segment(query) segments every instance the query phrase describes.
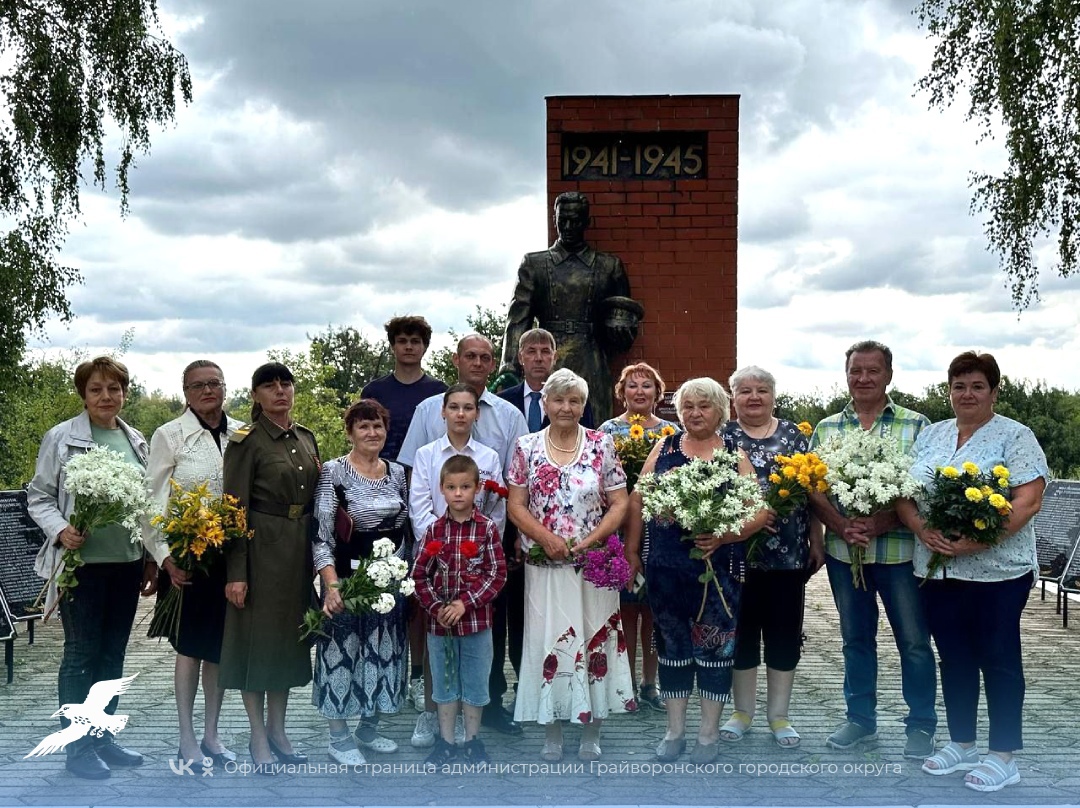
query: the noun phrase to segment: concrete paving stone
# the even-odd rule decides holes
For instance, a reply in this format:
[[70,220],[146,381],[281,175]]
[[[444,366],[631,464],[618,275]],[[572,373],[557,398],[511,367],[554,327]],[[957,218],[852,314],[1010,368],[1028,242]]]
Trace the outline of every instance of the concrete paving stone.
[[[804,739],[798,750],[779,749],[773,742],[761,717],[741,744],[722,747],[721,763],[812,765],[899,764],[899,771],[874,778],[842,773],[832,776],[775,776],[673,774],[528,776],[524,774],[469,776],[367,774],[260,777],[216,772],[214,778],[176,777],[167,766],[177,747],[172,682],[173,655],[169,646],[133,633],[125,672],[141,674],[119,708],[130,720],[120,742],[147,755],[147,764],[136,770],[119,771],[105,784],[78,784],[63,771],[62,756],[22,760],[35,743],[57,727],[48,716],[55,708],[55,681],[63,637],[59,625],[39,626],[34,647],[17,640],[15,682],[0,689],[0,805],[85,804],[135,805],[152,800],[165,806],[346,805],[360,801],[388,805],[628,804],[845,805],[894,805],[1061,804],[1077,802],[1076,752],[1080,738],[1061,717],[1074,715],[1080,707],[1075,668],[1063,661],[1080,657],[1080,629],[1063,629],[1052,602],[1031,598],[1023,619],[1027,687],[1025,749],[1019,760],[1024,781],[994,796],[970,791],[957,779],[922,776],[917,762],[903,760],[904,726],[897,656],[887,624],[882,620],[879,641],[879,742],[852,753],[826,749],[824,738],[844,720],[843,665],[836,615],[824,575],[810,581],[805,626],[808,640],[796,680],[791,719]],[[646,711],[613,717],[605,725],[602,741],[605,763],[650,763],[665,726],[665,715]],[[310,707],[310,688],[299,688],[291,695],[288,730],[295,747],[309,754],[314,764],[325,763],[326,724]],[[535,764],[544,733],[532,725],[521,738],[505,738],[486,731],[481,734],[495,763]],[[402,745],[396,755],[370,755],[371,764],[418,764],[428,752],[407,745],[417,713],[409,710],[384,718],[383,731]],[[237,693],[227,695],[220,724],[223,741],[246,761],[247,722]],[[688,737],[695,737],[699,713],[693,704],[688,717]],[[573,751],[581,730],[566,729],[566,747]],[[985,743],[986,717],[982,707],[979,738]],[[196,705],[196,723],[201,726],[201,698]],[[757,708],[763,715],[765,693],[760,693]]]

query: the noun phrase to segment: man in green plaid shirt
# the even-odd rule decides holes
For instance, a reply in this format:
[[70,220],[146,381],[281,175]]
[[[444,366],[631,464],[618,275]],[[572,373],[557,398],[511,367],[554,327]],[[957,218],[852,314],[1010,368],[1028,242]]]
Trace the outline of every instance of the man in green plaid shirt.
[[[936,724],[936,669],[912,563],[915,536],[900,525],[894,510],[880,511],[872,516],[848,518],[834,498],[814,494],[811,501],[813,512],[826,527],[826,566],[841,625],[845,666],[844,692],[848,720],[827,739],[828,746],[843,750],[877,738],[877,657],[878,595],[884,607],[900,653],[903,697],[907,704],[905,757],[920,759],[933,755]],[[895,404],[885,391],[892,380],[892,354],[889,348],[875,341],[862,341],[847,350],[845,369],[851,399],[842,411],[819,422],[811,439],[811,451],[833,435],[860,428],[898,441],[901,450],[909,453],[921,429],[930,424],[926,416]],[[865,589],[854,587],[850,566],[849,545],[866,547],[863,570]]]

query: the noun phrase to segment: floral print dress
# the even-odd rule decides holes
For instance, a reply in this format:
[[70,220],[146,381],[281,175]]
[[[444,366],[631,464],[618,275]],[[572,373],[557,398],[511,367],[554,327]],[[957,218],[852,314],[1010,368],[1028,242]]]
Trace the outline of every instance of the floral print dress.
[[[597,588],[585,581],[570,563],[554,562],[542,565],[527,563],[525,571],[525,619],[522,660],[514,720],[518,721],[585,723],[634,708],[633,690],[617,591]],[[519,438],[507,480],[512,485],[528,488],[530,513],[556,535],[581,541],[600,523],[607,508],[608,492],[625,487],[626,480],[609,435],[586,429],[578,458],[562,467],[554,463],[546,452],[546,430]],[[521,538],[525,553],[534,542],[523,532]]]

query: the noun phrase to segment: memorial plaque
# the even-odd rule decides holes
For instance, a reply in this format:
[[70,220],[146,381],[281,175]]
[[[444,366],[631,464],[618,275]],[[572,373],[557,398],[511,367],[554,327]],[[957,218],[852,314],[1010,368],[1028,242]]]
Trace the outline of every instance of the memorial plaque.
[[1048,580],[1059,581],[1076,575],[1074,569],[1080,561],[1076,557],[1076,550],[1080,535],[1080,481],[1056,480],[1049,483],[1045,491],[1041,509],[1033,521],[1036,537],[1036,548],[1041,577]]
[[44,540],[44,535],[27,513],[27,499],[25,490],[0,491],[0,596],[6,604],[12,618],[17,621],[30,617],[29,608],[36,599],[44,583],[33,571],[35,557]]
[[666,131],[662,132],[622,133],[564,133],[561,140],[562,166],[562,180],[567,181],[592,180],[677,180],[704,179],[707,175],[707,132]]

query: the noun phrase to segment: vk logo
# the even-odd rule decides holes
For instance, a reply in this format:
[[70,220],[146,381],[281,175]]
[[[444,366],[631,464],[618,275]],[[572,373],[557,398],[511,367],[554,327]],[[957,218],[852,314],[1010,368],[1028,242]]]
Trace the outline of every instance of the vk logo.
[[213,759],[205,756],[201,761],[170,758],[168,762],[170,768],[174,774],[183,776],[185,774],[194,776],[196,772],[193,765],[200,764],[202,776],[213,776]]

